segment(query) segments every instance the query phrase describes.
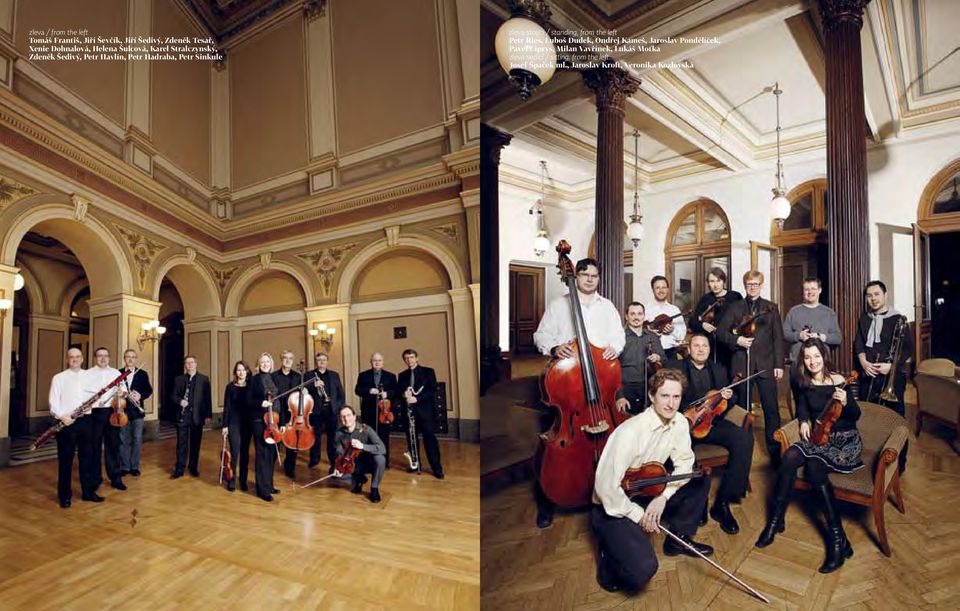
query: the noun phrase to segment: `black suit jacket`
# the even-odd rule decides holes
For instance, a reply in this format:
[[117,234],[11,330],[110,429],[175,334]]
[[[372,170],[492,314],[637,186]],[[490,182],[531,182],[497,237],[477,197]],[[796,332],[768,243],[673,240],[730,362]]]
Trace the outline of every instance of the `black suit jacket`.
[[[328,377],[325,386],[325,391],[330,399],[332,414],[336,417],[340,409],[345,403],[345,391],[338,373],[330,369],[326,369],[326,373]],[[307,387],[309,394],[313,397],[315,406],[314,413],[319,413],[322,403],[319,389],[311,382]],[[316,368],[305,373],[305,380],[312,380],[318,377],[319,373]]]
[[[711,388],[707,390],[718,389],[729,384],[729,380],[727,372],[725,368],[722,364],[713,362],[708,360],[705,367],[711,380]],[[688,382],[691,378],[690,371],[694,367],[689,359],[677,359],[667,363],[667,367],[680,371],[687,378]],[[701,398],[702,395],[698,395],[697,391],[693,389],[690,383],[685,390],[681,402],[681,410],[685,409],[691,402]]]
[[[375,415],[378,396],[370,394],[370,389],[375,387],[374,382],[374,372],[372,368],[359,373],[355,387],[355,393],[361,400],[361,413],[371,413],[371,409]],[[388,399],[392,402],[397,401],[397,376],[394,374],[384,369],[381,372],[380,383],[382,388],[388,395]]]
[[[415,370],[414,381],[414,392],[418,391],[415,407],[424,414],[433,417],[437,384],[435,371],[431,368],[418,365]],[[405,391],[410,386],[411,370],[407,369],[397,374],[397,398],[402,398]]]
[[[145,401],[151,397],[153,392],[148,373],[142,369],[138,369],[131,375],[126,378],[128,391],[137,391],[141,394],[140,403],[141,408],[146,409]],[[126,413],[129,419],[144,419],[145,413],[136,407],[128,397],[126,405]]]
[[[191,392],[190,401],[193,407],[190,411],[192,415],[191,422],[194,426],[201,426],[205,419],[212,418],[212,403],[210,383],[209,378],[203,374],[197,373],[195,377],[193,390]],[[183,409],[180,405],[180,401],[185,397],[189,377],[186,373],[175,378],[173,391],[170,399],[175,408],[178,420]]]
[[785,368],[784,359],[786,354],[781,320],[778,305],[761,297],[756,302],[757,312],[769,307],[769,312],[757,318],[757,328],[754,341],[750,350],[750,371],[746,372],[747,350],[737,345],[737,337],[730,332],[749,312],[749,301],[745,298],[728,305],[717,330],[717,337],[732,351],[731,372],[748,374],[761,370],[767,370],[760,378],[772,378],[774,368]]

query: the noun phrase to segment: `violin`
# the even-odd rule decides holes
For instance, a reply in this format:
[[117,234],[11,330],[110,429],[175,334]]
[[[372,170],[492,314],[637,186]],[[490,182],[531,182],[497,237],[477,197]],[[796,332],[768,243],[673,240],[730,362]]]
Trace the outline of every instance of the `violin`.
[[111,405],[112,411],[109,417],[109,422],[112,426],[122,428],[128,424],[128,417],[125,412],[126,402],[125,396],[121,396],[119,389],[114,395]]
[[[647,361],[648,372],[648,376],[651,376],[657,373],[663,366],[662,360],[655,362],[651,362]],[[648,339],[646,345],[647,356],[654,354],[653,343],[653,339]]]
[[704,474],[698,469],[689,473],[668,475],[663,463],[652,461],[643,464],[639,467],[627,469],[621,481],[621,487],[629,498],[642,497],[657,497],[663,493],[668,483],[688,479],[700,478]]
[[645,321],[644,326],[648,329],[656,333],[661,334],[665,333],[665,327],[671,324],[676,319],[690,313],[689,310],[685,313],[681,311],[672,316],[665,313],[660,314],[650,321]]
[[221,482],[225,480],[229,482],[233,480],[232,459],[230,451],[227,442],[227,436],[226,432],[223,436],[223,444],[221,454],[221,469],[220,478]]
[[271,402],[267,412],[262,416],[266,426],[263,434],[265,443],[273,445],[282,442],[282,436],[278,428],[279,418],[279,414],[273,411],[272,391],[267,390],[266,395],[266,400]]
[[701,323],[708,323],[714,326],[718,312],[724,306],[726,295],[716,298],[714,302],[707,307],[698,317]]
[[[309,422],[309,417],[314,406],[313,397],[302,389],[293,392],[288,396],[287,406],[292,416],[290,421],[282,434],[282,443],[291,450],[308,450],[315,444],[315,434]],[[304,363],[301,359],[299,369],[301,376],[301,382],[304,372]]]
[[[395,421],[395,416],[391,408],[391,401],[387,398],[383,398],[382,395],[378,395],[377,405],[378,415],[378,419],[381,424],[391,424]],[[382,384],[378,386],[378,390],[383,393]]]
[[[843,409],[843,404],[837,399],[831,397],[823,412],[816,421],[810,436],[810,442],[817,446],[822,446],[826,444],[833,426],[838,421]],[[858,373],[854,370],[836,389],[843,390],[848,385],[855,383],[858,377]]]
[[335,470],[342,475],[352,474],[356,466],[356,459],[359,457],[363,450],[352,446],[351,440],[347,440],[344,444],[344,450],[342,454],[335,459]]
[[727,411],[728,401],[722,397],[722,390],[731,389],[744,382],[766,372],[766,370],[761,370],[745,378],[742,373],[737,373],[733,378],[730,384],[720,389],[710,390],[705,396],[690,403],[684,413],[690,422],[690,431],[693,438],[700,439],[706,438],[712,428],[715,419],[723,415]]
[[689,347],[689,343],[683,343],[677,345],[675,349],[677,359],[687,359],[690,354]]
[[557,245],[559,275],[568,289],[568,298],[573,318],[575,337],[573,344],[575,355],[570,358],[551,360],[545,367],[541,380],[544,402],[556,412],[552,428],[542,435],[538,451],[538,480],[544,494],[557,505],[570,508],[588,505],[592,497],[596,467],[608,437],[613,429],[630,416],[616,408],[616,391],[621,387],[621,367],[618,359],[608,360],[603,358],[603,349],[590,344],[585,325],[577,288],[574,267],[569,258],[571,247],[564,239]]
[[754,338],[756,333],[757,325],[759,318],[773,310],[770,306],[765,306],[752,315],[748,314],[743,317],[735,326],[731,328],[730,333],[735,337],[740,336],[748,338]]

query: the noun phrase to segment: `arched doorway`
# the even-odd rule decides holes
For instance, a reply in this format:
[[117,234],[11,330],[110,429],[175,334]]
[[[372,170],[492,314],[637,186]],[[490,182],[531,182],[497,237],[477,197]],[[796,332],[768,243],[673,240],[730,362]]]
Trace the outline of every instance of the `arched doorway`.
[[670,301],[684,311],[691,309],[707,290],[706,275],[711,268],[720,267],[731,277],[730,258],[730,226],[726,215],[720,206],[710,199],[702,198],[688,204],[681,208],[672,220],[667,232],[664,250],[666,275],[672,290]]
[[827,184],[825,179],[816,179],[801,184],[790,191],[786,197],[791,203],[791,213],[780,229],[774,224],[771,229],[771,245],[780,248],[779,278],[780,293],[777,298],[781,311],[785,312],[802,301],[802,280],[807,277],[820,278],[823,289],[821,302],[829,306],[829,282],[827,231],[826,224]]

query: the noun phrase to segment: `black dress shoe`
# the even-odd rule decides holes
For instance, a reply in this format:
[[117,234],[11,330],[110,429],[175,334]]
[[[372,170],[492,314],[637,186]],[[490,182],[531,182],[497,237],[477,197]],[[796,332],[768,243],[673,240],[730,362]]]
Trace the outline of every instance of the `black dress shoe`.
[[240,485],[240,489],[245,492],[248,491],[248,486],[247,482],[241,482]]
[[364,482],[360,480],[356,480],[353,485],[351,492],[355,494],[360,494],[362,491],[363,484]]
[[59,501],[59,504],[61,508],[70,508],[71,506],[71,499],[63,499]]
[[259,498],[267,502],[273,502],[273,497],[269,494],[265,494],[267,495],[260,495]]
[[232,492],[235,491],[236,487],[235,480],[230,480],[227,484],[227,490]]
[[440,480],[443,480],[445,477],[444,473],[441,471],[439,471],[434,473],[434,477]]
[[[675,556],[679,554],[683,554],[693,557],[698,557],[695,553],[678,543],[671,537],[667,536],[663,546],[663,551],[666,556]],[[705,556],[709,556],[713,554],[714,550],[710,545],[695,542],[688,536],[679,536],[683,541],[690,545]]]
[[318,462],[320,461],[310,461],[308,464],[308,468],[313,468],[320,463]]
[[710,510],[710,515],[714,520],[718,522],[721,528],[725,533],[733,535],[739,533],[739,526],[733,515],[727,502],[718,501],[713,504]]
[[199,477],[199,471],[196,469],[191,469],[189,472],[192,477]]
[[134,469],[130,471],[129,474],[133,476],[138,477],[142,474],[141,473],[139,469]]
[[551,527],[554,519],[554,512],[542,508],[538,508],[536,522],[538,529],[545,529]]
[[373,503],[380,503],[381,497],[378,488],[372,488],[370,495],[370,501]]
[[122,477],[130,474],[130,471],[128,470],[121,470],[120,472],[120,476]]
[[280,494],[281,492],[281,490],[276,488],[274,488],[271,490],[272,494]]
[[621,588],[609,563],[609,559],[603,551],[601,550],[597,568],[596,578],[599,585],[605,590],[609,592],[618,592]]
[[81,497],[84,501],[99,503],[105,501],[104,497],[99,496],[97,493],[93,492],[93,493],[88,494]]
[[119,479],[117,480],[111,481],[111,487],[112,487],[119,490],[126,490],[127,488],[124,483],[120,480]]
[[171,474],[171,479],[176,479],[181,477],[185,474],[181,471],[174,471],[172,475]]

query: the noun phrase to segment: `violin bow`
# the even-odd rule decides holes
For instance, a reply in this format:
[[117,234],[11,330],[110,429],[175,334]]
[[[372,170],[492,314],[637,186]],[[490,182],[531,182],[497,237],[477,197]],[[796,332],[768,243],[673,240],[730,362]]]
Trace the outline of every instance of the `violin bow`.
[[751,593],[769,605],[770,601],[762,594],[716,563],[662,525],[658,523],[658,528],[667,535],[668,535],[687,549],[693,552],[699,557],[706,561],[745,588]]
[[[766,372],[765,369],[754,373],[736,382],[723,387],[719,390],[731,389],[737,386],[742,383],[746,382],[752,378],[760,375]],[[700,404],[704,402],[710,396],[708,392],[708,394],[703,396],[696,400],[689,403],[687,407],[695,406]]]
[[226,443],[227,441],[227,436],[225,433],[223,436],[223,443],[221,452],[220,469],[220,473],[218,485],[223,483],[224,464]]

